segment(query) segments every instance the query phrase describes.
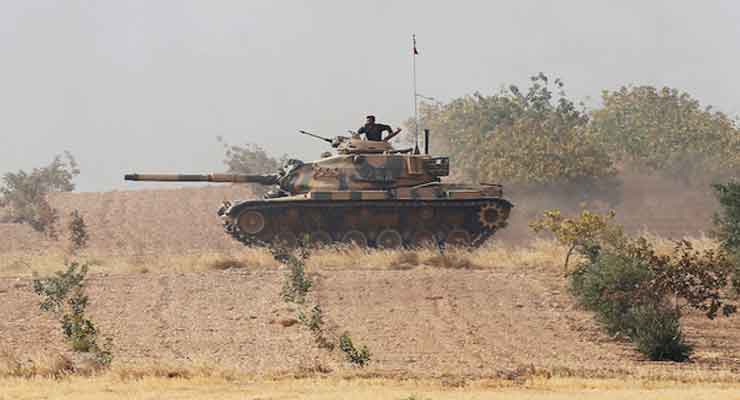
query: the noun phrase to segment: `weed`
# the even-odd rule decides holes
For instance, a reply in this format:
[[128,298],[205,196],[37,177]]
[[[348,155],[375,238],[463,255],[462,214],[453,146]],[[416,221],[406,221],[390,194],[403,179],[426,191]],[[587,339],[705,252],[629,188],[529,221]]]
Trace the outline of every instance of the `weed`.
[[288,268],[286,279],[281,294],[285,302],[294,302],[300,304],[304,303],[308,292],[312,286],[312,281],[306,276],[305,269],[305,259],[306,255],[302,251],[298,253],[289,253],[285,252],[280,254],[280,259],[287,264]]
[[68,226],[70,243],[71,243],[70,251],[72,254],[76,254],[80,251],[87,247],[89,237],[86,224],[82,216],[77,209],[70,213],[71,219]]
[[307,317],[303,312],[299,312],[298,316],[298,320],[311,331],[315,341],[320,348],[332,351],[335,347],[334,343],[326,337],[326,333],[324,329],[324,321],[323,312],[318,304],[313,307],[311,312],[311,316]]
[[102,347],[98,343],[98,333],[92,321],[88,319],[85,313],[89,298],[84,293],[84,282],[88,269],[88,265],[75,262],[66,262],[66,271],[56,272],[53,277],[33,280],[33,291],[44,299],[40,304],[41,310],[52,313],[59,318],[63,333],[73,351],[84,353],[90,353],[95,361],[102,366],[109,366],[112,360],[112,354],[110,350],[112,346],[112,339],[106,338]]
[[340,350],[345,354],[347,360],[354,365],[361,367],[363,367],[370,362],[370,353],[366,346],[363,346],[358,350],[355,346],[348,332],[344,332],[339,339]]

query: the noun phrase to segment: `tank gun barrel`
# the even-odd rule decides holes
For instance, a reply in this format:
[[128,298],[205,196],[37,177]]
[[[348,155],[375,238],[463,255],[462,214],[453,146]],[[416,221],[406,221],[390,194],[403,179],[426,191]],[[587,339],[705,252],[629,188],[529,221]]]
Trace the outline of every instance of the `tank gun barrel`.
[[131,181],[145,181],[168,182],[208,182],[231,183],[256,183],[264,185],[272,185],[278,183],[278,176],[274,175],[255,175],[222,173],[200,174],[134,174],[125,174],[124,180]]
[[300,133],[306,135],[322,140],[329,143],[333,143],[335,141],[332,139],[323,137],[319,135],[313,134],[313,133],[302,130],[299,130]]

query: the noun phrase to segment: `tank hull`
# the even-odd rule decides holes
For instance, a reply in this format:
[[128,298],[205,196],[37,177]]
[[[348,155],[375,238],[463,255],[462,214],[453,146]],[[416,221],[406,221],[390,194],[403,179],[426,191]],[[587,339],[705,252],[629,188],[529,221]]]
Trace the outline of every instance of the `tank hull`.
[[430,199],[410,198],[406,199],[382,198],[369,199],[365,196],[348,194],[346,199],[337,199],[335,195],[290,197],[268,200],[247,201],[228,206],[220,211],[226,232],[234,238],[246,245],[294,247],[302,243],[325,245],[339,243],[356,244],[361,246],[391,248],[436,245],[450,245],[479,246],[499,229],[505,227],[512,205],[509,201],[499,197],[487,197]]

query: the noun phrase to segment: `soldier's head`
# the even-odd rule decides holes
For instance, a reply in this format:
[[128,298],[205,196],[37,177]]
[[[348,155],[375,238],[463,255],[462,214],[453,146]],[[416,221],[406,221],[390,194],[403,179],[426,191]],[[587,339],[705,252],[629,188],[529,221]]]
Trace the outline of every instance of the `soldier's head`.
[[366,123],[369,124],[374,124],[375,122],[375,116],[373,115],[367,115],[366,118]]

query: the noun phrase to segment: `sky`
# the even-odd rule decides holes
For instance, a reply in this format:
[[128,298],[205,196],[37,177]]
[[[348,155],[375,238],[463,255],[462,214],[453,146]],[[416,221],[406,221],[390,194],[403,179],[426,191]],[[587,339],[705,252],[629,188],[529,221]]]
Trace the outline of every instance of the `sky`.
[[398,126],[413,114],[411,35],[416,33],[418,93],[445,101],[478,91],[487,95],[511,84],[526,85],[529,77],[539,72],[564,79],[568,96],[597,106],[601,91],[627,85],[665,85],[685,90],[704,103],[735,116],[740,113],[740,1],[543,1],[320,1],[196,1],[178,0],[80,1],[0,0],[0,173],[47,165],[55,155],[68,149],[78,160],[82,173],[75,181],[79,191],[103,191],[139,188],[147,184],[123,182],[124,172],[218,172],[224,170],[221,136],[230,144],[256,143],[275,156],[286,154],[306,160],[317,159],[326,143],[296,133],[301,129],[332,137],[360,127],[366,114],[375,114],[380,122]]

